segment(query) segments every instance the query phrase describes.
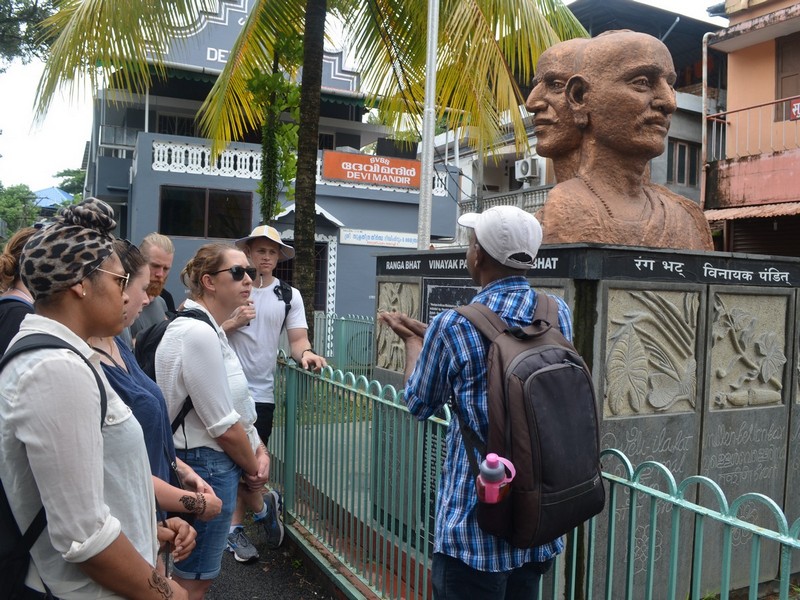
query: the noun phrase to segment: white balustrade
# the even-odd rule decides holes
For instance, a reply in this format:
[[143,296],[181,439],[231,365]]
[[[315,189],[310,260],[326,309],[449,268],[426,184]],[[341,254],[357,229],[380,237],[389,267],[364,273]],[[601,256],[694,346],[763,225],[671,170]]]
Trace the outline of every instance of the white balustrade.
[[249,179],[261,179],[261,152],[241,149],[228,149],[221,152],[214,161],[212,159],[210,146],[198,144],[153,141],[153,157],[152,170],[157,171],[211,175],[227,177],[235,177]]

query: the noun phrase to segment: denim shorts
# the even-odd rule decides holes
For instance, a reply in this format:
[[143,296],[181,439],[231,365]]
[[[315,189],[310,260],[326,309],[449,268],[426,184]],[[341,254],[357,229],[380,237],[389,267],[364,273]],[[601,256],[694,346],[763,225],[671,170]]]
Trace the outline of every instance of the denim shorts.
[[174,570],[175,575],[184,579],[209,580],[216,578],[221,570],[222,556],[227,544],[227,537],[236,503],[238,483],[243,471],[225,453],[204,447],[185,450],[176,450],[177,456],[194,469],[196,473],[206,481],[222,501],[222,509],[220,514],[210,521],[195,520],[194,525],[197,532],[197,545],[189,557],[176,564]]

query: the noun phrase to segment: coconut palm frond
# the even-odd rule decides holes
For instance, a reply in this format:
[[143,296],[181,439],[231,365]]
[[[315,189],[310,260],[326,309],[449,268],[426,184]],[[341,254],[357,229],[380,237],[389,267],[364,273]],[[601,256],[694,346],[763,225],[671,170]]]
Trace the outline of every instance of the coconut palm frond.
[[362,65],[370,65],[370,69],[363,69],[364,88],[378,95],[396,98],[381,103],[381,112],[388,110],[389,105],[396,106],[402,113],[417,114],[422,110],[411,106],[423,97],[412,89],[424,80],[426,42],[427,4],[418,0],[411,2],[400,0],[366,0],[354,13],[347,25],[350,29],[354,52]]
[[227,62],[200,110],[200,127],[204,135],[213,140],[213,151],[218,152],[230,141],[239,137],[260,124],[263,115],[257,113],[252,103],[252,93],[248,88],[248,82],[257,70],[263,72],[270,70],[275,45],[280,36],[302,36],[303,3],[293,0],[281,2],[270,2],[266,0],[258,0],[252,9],[231,51]]
[[[562,0],[535,0],[536,5],[560,40],[561,41],[578,37],[589,37],[589,34],[580,22],[572,13]],[[528,0],[527,4],[532,0]]]
[[59,5],[59,10],[42,24],[43,34],[54,39],[36,95],[35,104],[36,120],[43,119],[55,94],[63,87],[72,96],[87,77],[92,89],[97,89],[101,81],[109,81],[113,75],[116,85],[131,92],[141,93],[151,85],[150,63],[156,65],[156,71],[163,73],[166,56],[174,42],[175,33],[195,21],[199,14],[210,9],[209,0],[127,0],[123,2],[113,2],[106,0],[63,0]]

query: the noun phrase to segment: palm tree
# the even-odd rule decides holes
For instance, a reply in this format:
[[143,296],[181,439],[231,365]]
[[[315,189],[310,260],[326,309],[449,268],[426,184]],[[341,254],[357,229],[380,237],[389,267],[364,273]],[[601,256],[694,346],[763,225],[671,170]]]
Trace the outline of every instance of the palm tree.
[[[520,152],[528,143],[519,106],[524,101],[516,80],[529,81],[539,54],[557,41],[587,34],[561,0],[440,0],[440,46],[438,54],[437,91],[438,119],[446,119],[449,127],[469,125],[471,143],[485,153],[499,137],[505,120],[509,118]],[[297,168],[295,244],[297,254],[295,279],[304,298],[314,298],[314,228],[318,126],[326,0],[256,0],[231,53],[230,58],[201,109],[201,128],[217,150],[260,124],[261,114],[255,109],[247,84],[255,71],[271,65],[276,36],[282,32],[303,33],[304,47]],[[37,94],[37,113],[42,119],[55,93],[64,85],[69,88],[82,77],[88,77],[93,89],[114,73],[127,89],[141,93],[151,85],[150,63],[163,75],[164,56],[160,52],[170,38],[170,32],[207,7],[208,0],[62,0],[57,13],[45,22],[45,32],[55,38]],[[354,54],[360,57],[367,87],[380,99],[380,109],[398,124],[405,118],[420,118],[423,109],[426,45],[427,0],[339,0],[335,6],[352,36]],[[313,310],[313,301],[305,303],[308,311]]]
[[303,68],[300,104],[300,128],[298,132],[298,154],[295,205],[295,237],[296,257],[294,279],[299,285],[301,296],[308,299],[305,304],[310,339],[313,339],[313,314],[315,294],[315,259],[316,169],[324,45],[324,33],[327,8],[327,0],[307,0],[305,18]]

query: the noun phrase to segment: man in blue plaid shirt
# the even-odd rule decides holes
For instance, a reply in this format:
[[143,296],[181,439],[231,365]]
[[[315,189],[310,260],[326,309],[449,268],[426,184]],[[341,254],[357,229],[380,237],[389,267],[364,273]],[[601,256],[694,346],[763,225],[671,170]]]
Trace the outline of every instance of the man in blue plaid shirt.
[[[435,600],[536,599],[539,578],[551,566],[553,557],[564,549],[561,538],[532,549],[516,549],[502,539],[483,532],[478,525],[476,513],[477,493],[461,433],[454,417],[447,432],[447,454],[439,487],[432,575]],[[404,340],[406,349],[405,396],[409,411],[421,420],[427,419],[454,396],[467,425],[485,441],[488,429],[487,386],[487,362],[488,342],[468,320],[451,309],[435,316],[429,326],[400,313],[382,313],[379,318]],[[471,229],[466,258],[470,277],[483,288],[472,301],[483,303],[493,310],[510,326],[526,326],[532,323],[538,295],[523,276],[531,267],[542,239],[542,229],[534,216],[516,207],[499,206],[479,214],[471,213],[459,217],[459,224]],[[573,339],[569,307],[559,298],[554,298],[558,304],[558,327],[567,340]]]

